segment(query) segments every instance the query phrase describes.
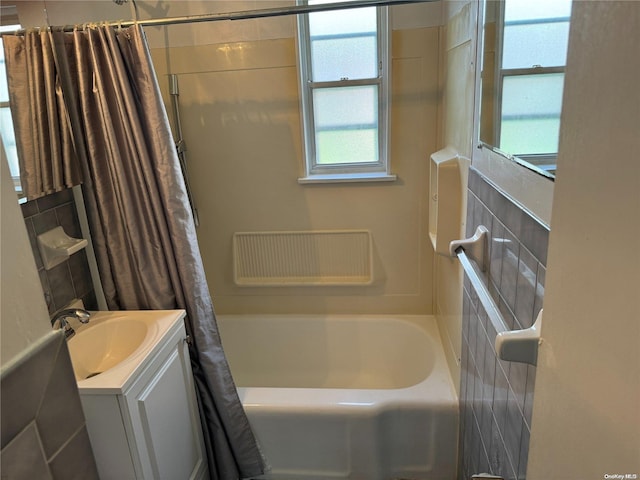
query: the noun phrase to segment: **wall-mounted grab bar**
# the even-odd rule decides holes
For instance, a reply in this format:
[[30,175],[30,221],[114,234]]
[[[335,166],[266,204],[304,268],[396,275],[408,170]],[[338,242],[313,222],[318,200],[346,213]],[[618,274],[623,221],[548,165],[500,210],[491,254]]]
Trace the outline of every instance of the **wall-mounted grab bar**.
[[542,309],[533,326],[527,329],[510,331],[485,284],[471,262],[470,257],[476,262],[482,271],[484,272],[488,250],[487,245],[488,229],[481,225],[476,230],[474,236],[468,239],[454,241],[450,242],[450,253],[452,257],[457,257],[477,294],[482,305],[497,334],[495,345],[496,352],[502,360],[526,363],[537,365],[537,358],[538,346],[541,341],[540,333],[542,318]]
[[186,144],[184,140],[180,116],[178,79],[176,74],[169,75],[170,87],[170,93],[172,100],[175,125],[175,146],[184,180],[188,199],[192,213],[195,226],[199,228],[199,218],[198,213],[193,196],[188,173],[186,157]]

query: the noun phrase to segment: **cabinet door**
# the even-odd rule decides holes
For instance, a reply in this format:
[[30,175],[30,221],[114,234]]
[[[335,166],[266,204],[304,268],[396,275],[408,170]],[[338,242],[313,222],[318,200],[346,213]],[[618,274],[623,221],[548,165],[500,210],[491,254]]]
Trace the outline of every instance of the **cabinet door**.
[[149,381],[145,381],[143,385],[135,385],[126,396],[131,415],[144,478],[161,480],[190,479],[201,478],[206,469],[201,430],[187,348],[181,337],[169,352],[156,366]]

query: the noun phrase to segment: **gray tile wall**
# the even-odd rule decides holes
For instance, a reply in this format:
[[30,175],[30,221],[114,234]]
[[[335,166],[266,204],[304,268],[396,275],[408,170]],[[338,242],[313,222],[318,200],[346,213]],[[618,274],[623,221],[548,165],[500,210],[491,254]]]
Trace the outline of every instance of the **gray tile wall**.
[[86,309],[96,310],[97,306],[93,284],[91,278],[86,254],[84,249],[74,254],[66,261],[49,270],[45,270],[37,243],[37,236],[60,225],[70,237],[83,238],[71,189],[67,189],[21,205],[26,226],[48,308],[50,315],[62,308],[75,298],[83,299]]
[[24,480],[98,480],[97,469],[88,435],[83,411],[65,339],[61,331],[52,332],[23,352],[18,360],[3,369],[0,382],[1,424],[0,460],[3,479]]
[[[465,275],[463,298],[462,370],[460,392],[460,454],[459,479],[469,480],[474,473],[490,473],[508,479],[524,479],[526,475],[536,370],[534,366],[515,362],[507,362],[497,358],[494,347],[496,333],[473,288]],[[477,226],[483,224],[490,232],[489,252],[490,262],[483,279],[510,329],[529,328],[533,323],[543,303],[549,230],[495,187],[472,167],[469,176],[467,222],[467,237],[471,237]]]

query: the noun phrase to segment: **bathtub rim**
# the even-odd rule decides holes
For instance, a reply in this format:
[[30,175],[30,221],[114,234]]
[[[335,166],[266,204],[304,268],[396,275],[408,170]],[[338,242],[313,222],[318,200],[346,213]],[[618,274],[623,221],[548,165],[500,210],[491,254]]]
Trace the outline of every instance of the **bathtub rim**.
[[387,409],[420,407],[427,403],[437,409],[458,410],[458,397],[444,352],[444,347],[435,315],[403,314],[271,314],[217,314],[218,321],[227,321],[234,317],[298,317],[302,320],[321,317],[339,321],[372,318],[406,322],[424,330],[433,341],[436,349],[434,365],[429,375],[418,383],[407,387],[384,389],[364,389],[303,387],[255,387],[249,386],[237,387],[237,391],[244,407],[251,410],[288,411],[311,410],[315,412],[330,411],[351,412],[355,408],[377,413]]

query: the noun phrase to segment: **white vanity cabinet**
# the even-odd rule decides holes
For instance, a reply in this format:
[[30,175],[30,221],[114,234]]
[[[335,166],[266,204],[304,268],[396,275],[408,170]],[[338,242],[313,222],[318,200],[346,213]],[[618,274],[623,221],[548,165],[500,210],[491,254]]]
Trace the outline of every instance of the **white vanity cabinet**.
[[[203,479],[208,476],[202,433],[183,320],[185,312],[177,311],[176,319],[120,388],[104,388],[92,387],[78,383],[89,434],[98,467],[101,480],[125,480],[130,479],[163,480]],[[89,378],[83,383],[90,383],[93,378]]]

